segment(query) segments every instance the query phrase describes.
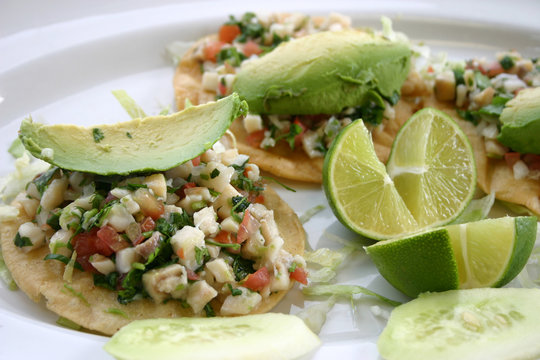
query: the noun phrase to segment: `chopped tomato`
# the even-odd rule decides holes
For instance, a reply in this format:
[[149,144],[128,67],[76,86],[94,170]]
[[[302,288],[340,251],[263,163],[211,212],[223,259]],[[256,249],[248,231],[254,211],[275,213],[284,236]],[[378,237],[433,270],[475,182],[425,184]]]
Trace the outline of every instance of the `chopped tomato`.
[[434,72],[434,68],[430,65],[427,70],[428,73],[433,73]]
[[186,271],[188,280],[197,280],[199,279],[199,275],[192,270],[186,267]]
[[264,204],[264,195],[260,194],[258,195],[252,194],[250,193],[248,197],[248,201],[251,203],[255,203]]
[[239,35],[241,34],[241,30],[239,26],[234,24],[228,25],[230,24],[225,24],[220,27],[219,32],[219,40],[223,42],[230,43],[232,43],[235,38]]
[[112,252],[110,248],[106,248],[107,252],[103,253],[98,250],[100,250],[96,244],[97,237],[96,232],[97,234],[98,229],[94,227],[89,232],[85,232],[75,235],[71,241],[73,248],[77,253],[77,262],[82,266],[84,270],[88,272],[97,273],[97,270],[93,267],[89,261],[89,257],[94,254],[99,253],[105,256],[110,256]]
[[516,162],[520,160],[520,153],[514,152],[507,152],[506,154],[505,152],[504,158],[507,164],[510,168],[512,168]]
[[98,240],[96,241],[96,245],[101,248],[105,249],[107,248],[111,250],[111,254],[107,255],[100,252],[104,255],[109,256],[114,252],[121,250],[129,246],[128,242],[123,239],[116,231],[112,226],[105,225],[97,231],[97,236]]
[[136,246],[143,242],[145,239],[145,237],[141,234],[134,242],[133,240],[133,245]]
[[218,85],[218,90],[220,95],[226,95],[227,93],[227,89],[226,85],[225,85],[220,81]]
[[487,68],[486,71],[486,75],[491,78],[504,72],[504,70],[500,63],[497,61],[493,61],[495,62],[490,63]]
[[258,44],[252,40],[250,40],[245,43],[243,50],[245,57],[249,57],[253,55],[258,55],[262,53],[262,50]]
[[261,290],[270,283],[270,275],[266,267],[262,267],[254,273],[247,276],[245,281],[243,285],[247,288],[254,291],[259,291]]
[[158,219],[164,212],[164,204],[160,201],[154,196],[146,189],[142,188],[137,189],[132,198],[137,202],[140,207],[143,214],[150,217],[154,220]]
[[192,161],[192,165],[195,166],[201,165],[200,164],[201,160],[200,156],[199,156],[195,157],[195,158],[190,161]]
[[179,248],[177,252],[177,256],[181,259],[185,259],[184,249],[183,248]]
[[175,194],[179,196],[181,199],[185,198],[186,195],[185,190],[191,188],[197,187],[197,184],[193,182],[191,182],[184,184],[180,189],[175,192]]
[[154,220],[150,217],[146,217],[140,225],[140,226],[142,232],[147,232],[155,229],[155,224]]
[[237,234],[237,238],[236,242],[241,243],[248,239],[249,237],[259,229],[260,225],[259,221],[252,216],[248,210],[246,210],[243,219],[241,223]]
[[206,59],[213,62],[217,62],[217,56],[225,44],[224,42],[218,41],[214,41],[207,43],[204,49],[204,55],[205,59]]
[[246,140],[250,146],[257,148],[259,147],[265,136],[264,134],[265,130],[261,129],[248,134],[246,138]]
[[[214,239],[214,241],[215,241],[222,244],[231,244],[236,243],[230,233],[224,230],[223,230],[218,233]],[[232,253],[236,254],[240,253],[240,249],[230,248],[228,248],[228,251]]]
[[295,137],[295,146],[299,146],[302,144],[302,140],[303,136],[306,131],[307,127],[300,121],[298,117],[296,117],[293,123],[294,124],[298,125],[301,129],[301,132],[297,135]]
[[290,278],[304,285],[307,285],[307,273],[305,269],[300,267],[296,267],[294,271],[290,273]]

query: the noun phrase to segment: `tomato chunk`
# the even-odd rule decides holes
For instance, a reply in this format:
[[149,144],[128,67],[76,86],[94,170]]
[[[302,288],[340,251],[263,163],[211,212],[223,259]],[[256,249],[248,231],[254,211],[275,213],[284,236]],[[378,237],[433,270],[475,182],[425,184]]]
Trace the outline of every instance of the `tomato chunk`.
[[307,285],[307,273],[305,269],[300,267],[296,267],[294,271],[290,273],[290,278],[304,285]]
[[254,291],[259,291],[261,290],[270,283],[270,275],[266,267],[262,267],[254,273],[247,276],[245,281],[243,285],[247,288]]
[[253,234],[259,229],[260,225],[259,221],[252,216],[248,210],[246,210],[242,221],[239,228],[237,235],[237,243],[241,243],[248,239]]
[[180,197],[180,199],[184,199],[186,196],[185,190],[191,188],[197,187],[197,184],[194,182],[190,182],[185,184],[174,193]]
[[155,224],[154,220],[150,217],[146,217],[140,225],[140,226],[142,232],[147,232],[155,229]]
[[506,154],[505,152],[504,158],[507,164],[510,168],[512,168],[516,162],[520,160],[520,153],[516,152],[507,152]]
[[218,41],[212,41],[214,42],[209,42],[205,47],[203,52],[204,54],[205,59],[206,59],[213,62],[217,62],[217,56],[225,44],[224,42]]
[[261,129],[248,134],[246,138],[246,140],[250,146],[257,148],[259,147],[263,140],[265,136],[264,134],[265,130]]
[[139,205],[143,214],[150,217],[154,220],[158,219],[164,212],[164,204],[160,201],[147,190],[149,189],[140,188],[135,191],[133,198]]
[[220,27],[219,32],[219,40],[223,42],[230,43],[232,43],[235,38],[239,35],[241,34],[241,30],[239,26],[234,24],[225,24]]
[[97,237],[97,233],[98,229],[94,227],[88,232],[80,233],[73,237],[71,241],[74,250],[77,254],[77,262],[82,266],[85,271],[93,273],[97,273],[97,270],[93,267],[89,261],[90,256],[94,254],[99,253],[105,256],[109,256],[113,253],[110,249],[106,248],[104,249],[109,250],[104,253],[100,252],[99,250],[103,251],[103,249],[99,249],[96,243]]
[[[219,243],[224,244],[232,244],[236,243],[234,239],[233,238],[232,234],[224,230],[222,230],[217,234],[213,240]],[[240,253],[240,248],[236,249],[232,247],[226,249],[231,253],[237,254]]]
[[262,50],[258,44],[252,40],[250,40],[245,43],[243,50],[245,56],[249,57],[253,55],[258,55],[262,53]]
[[[130,246],[129,243],[122,238],[116,231],[115,229],[110,226],[106,225],[99,229],[96,234],[98,239],[96,243],[100,251],[98,252],[106,256],[111,256],[112,252],[116,252]],[[108,255],[103,252],[110,252]]]

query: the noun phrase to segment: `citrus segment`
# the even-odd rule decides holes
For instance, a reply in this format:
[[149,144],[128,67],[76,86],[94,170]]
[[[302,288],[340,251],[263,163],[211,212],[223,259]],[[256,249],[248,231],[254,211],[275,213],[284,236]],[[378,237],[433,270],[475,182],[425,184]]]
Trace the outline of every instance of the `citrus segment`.
[[387,171],[407,206],[418,223],[419,228],[443,225],[456,218],[465,208],[472,198],[475,190],[476,180],[476,173],[473,153],[468,140],[457,124],[447,115],[440,111],[430,108],[426,108],[415,113],[402,127],[395,138],[387,165]]
[[536,217],[505,218],[490,219],[464,224],[452,225],[416,235],[379,242],[365,249],[385,279],[400,291],[412,297],[427,291],[441,291],[461,288],[500,287],[512,280],[524,267],[535,243],[537,223]]
[[413,231],[417,228],[416,222],[399,195],[383,164],[377,158],[369,132],[360,119],[345,128],[336,138],[325,159],[323,170],[323,184],[326,195],[335,214],[341,222],[352,230],[373,239],[382,239]]

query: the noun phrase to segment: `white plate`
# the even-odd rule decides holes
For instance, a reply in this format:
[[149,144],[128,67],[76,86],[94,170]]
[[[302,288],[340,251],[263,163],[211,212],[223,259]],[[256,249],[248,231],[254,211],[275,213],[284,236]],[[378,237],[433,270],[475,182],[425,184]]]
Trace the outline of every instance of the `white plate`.
[[[170,5],[164,0],[159,7],[144,8],[145,2],[134,2],[131,8],[125,8],[125,2],[114,3],[109,7],[98,1],[98,7],[78,8],[66,1],[58,1],[55,7],[44,13],[39,28],[22,28],[11,18],[5,33],[10,34],[0,39],[0,97],[5,99],[0,105],[0,133],[4,135],[0,147],[0,176],[12,170],[14,163],[6,151],[16,136],[21,119],[30,114],[34,119],[51,123],[66,122],[84,124],[111,122],[129,119],[111,94],[112,89],[125,89],[149,113],[155,113],[164,106],[173,105],[172,77],[173,69],[164,56],[164,46],[175,40],[190,41],[215,30],[231,14],[240,15],[247,10],[295,10],[317,14],[338,11],[352,16],[355,25],[379,27],[379,17],[384,14],[393,18],[395,29],[406,33],[412,39],[424,40],[435,51],[445,51],[452,59],[464,59],[474,56],[493,57],[496,51],[516,49],[526,56],[540,56],[539,28],[535,18],[540,11],[540,3],[525,0],[519,5],[502,2],[468,3],[463,1],[445,2],[378,2],[374,5],[348,1],[310,2],[273,1],[264,5],[251,2],[188,2]],[[108,338],[65,329],[55,324],[57,316],[30,301],[21,291],[12,292],[0,283],[0,358],[111,359],[101,348]],[[389,310],[384,304],[367,297],[357,297],[353,303],[338,303],[330,313],[321,334],[323,345],[313,359],[344,358],[377,359],[376,340],[384,326],[384,319],[374,316],[370,309],[373,304]],[[382,279],[366,255],[358,252],[346,264],[337,277],[339,283],[362,285],[390,298],[400,301],[408,300]],[[348,239],[355,239],[335,218],[327,207],[305,224],[311,246],[337,248],[342,246],[334,240],[335,235]],[[278,188],[280,195],[287,200],[298,214],[326,201],[320,187],[286,182],[298,191],[294,193]],[[295,287],[275,311],[296,313],[310,304]],[[15,7],[14,19],[23,18],[22,7]],[[75,18],[86,11],[93,16]]]

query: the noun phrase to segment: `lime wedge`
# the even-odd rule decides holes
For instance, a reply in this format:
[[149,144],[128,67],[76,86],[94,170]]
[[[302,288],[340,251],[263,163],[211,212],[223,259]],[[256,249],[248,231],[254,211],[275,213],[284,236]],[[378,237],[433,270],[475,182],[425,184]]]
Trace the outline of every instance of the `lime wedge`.
[[455,122],[449,117],[438,110],[427,108],[416,113],[403,125],[394,141],[387,168],[377,158],[370,135],[361,120],[357,120],[343,130],[334,141],[325,159],[323,170],[323,183],[326,196],[336,216],[345,226],[358,233],[371,239],[380,240],[409,234],[451,222],[464,210],[472,198],[476,183],[476,173],[473,153],[466,137]]
[[485,287],[500,287],[511,281],[524,267],[530,255],[536,239],[537,219],[533,217],[505,217],[496,219],[488,219],[470,223],[447,226],[412,236],[379,242],[366,248],[367,252],[384,278],[396,288],[409,296],[415,297],[422,292]]
[[417,230],[418,225],[397,191],[384,166],[378,159],[374,149],[370,133],[361,120],[357,120],[341,131],[334,141],[325,159],[323,170],[323,181],[324,189],[330,205],[336,216],[342,223],[353,231],[373,239],[382,239]]
[[458,216],[465,208],[472,198],[476,185],[476,172],[474,158],[470,144],[466,136],[455,122],[447,114],[432,108],[426,108],[414,114],[402,127],[395,138],[387,165],[387,170],[401,196],[417,222],[420,228],[447,224]]

